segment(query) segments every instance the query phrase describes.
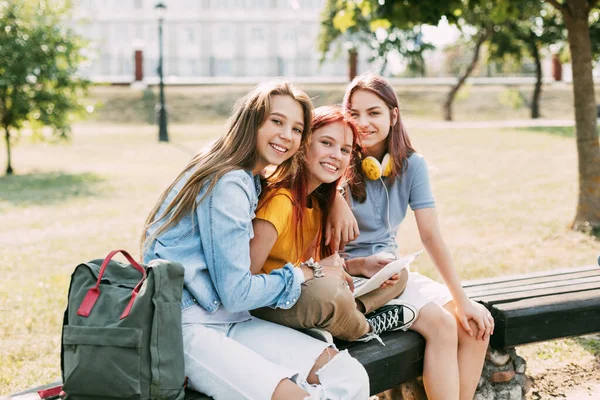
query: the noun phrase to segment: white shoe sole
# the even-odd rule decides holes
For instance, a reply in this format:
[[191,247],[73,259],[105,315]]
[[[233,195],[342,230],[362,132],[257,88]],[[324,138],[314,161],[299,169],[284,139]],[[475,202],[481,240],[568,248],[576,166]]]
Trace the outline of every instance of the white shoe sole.
[[395,329],[391,330],[392,331],[402,330],[405,331],[409,329],[418,317],[418,311],[415,307],[410,304],[397,299],[393,299],[385,305],[398,305],[403,306],[403,317],[406,322],[401,326]]

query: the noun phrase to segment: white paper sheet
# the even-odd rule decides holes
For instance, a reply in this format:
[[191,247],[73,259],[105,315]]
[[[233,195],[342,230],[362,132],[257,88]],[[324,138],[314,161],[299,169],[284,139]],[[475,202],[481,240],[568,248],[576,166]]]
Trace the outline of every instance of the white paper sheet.
[[421,250],[412,254],[408,255],[389,263],[373,276],[370,279],[362,277],[355,277],[353,278],[355,289],[353,294],[355,298],[363,295],[379,287],[392,276],[400,272],[404,268],[405,268],[421,254],[423,250]]

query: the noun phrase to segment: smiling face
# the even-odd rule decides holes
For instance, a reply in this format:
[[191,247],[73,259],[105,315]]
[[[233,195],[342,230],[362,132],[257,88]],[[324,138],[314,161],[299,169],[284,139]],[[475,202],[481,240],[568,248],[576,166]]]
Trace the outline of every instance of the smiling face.
[[350,114],[359,128],[363,147],[369,155],[373,155],[378,158],[382,157],[385,152],[386,144],[386,140],[390,132],[390,128],[395,124],[398,118],[398,109],[395,108],[391,110],[383,100],[370,90],[359,89],[354,92],[350,99]]
[[256,174],[269,165],[279,165],[294,155],[299,147],[304,129],[304,116],[302,106],[290,96],[282,95],[275,95],[271,97],[270,106],[270,113],[264,122],[259,128],[257,134],[257,142],[258,160],[253,172]]
[[322,183],[332,183],[341,177],[348,166],[351,157],[353,142],[353,137],[351,129],[344,122],[335,122],[321,127],[313,131],[310,144],[305,157],[306,170],[308,175],[309,193],[313,191]]

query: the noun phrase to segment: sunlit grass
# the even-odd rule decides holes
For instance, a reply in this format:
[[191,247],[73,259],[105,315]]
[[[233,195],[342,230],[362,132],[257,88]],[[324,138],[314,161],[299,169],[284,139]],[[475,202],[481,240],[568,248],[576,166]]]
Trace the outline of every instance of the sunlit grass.
[[[536,127],[520,128],[524,131],[537,132],[566,137],[571,137],[569,138],[575,137],[575,126],[561,126],[543,127]],[[599,135],[600,133],[600,125],[598,128]]]
[[[156,128],[148,126],[87,125],[74,127],[74,141],[68,145],[28,144],[26,139],[14,149],[13,164],[18,177],[0,177],[0,386],[0,395],[59,379],[60,375],[59,358],[61,325],[70,275],[78,263],[105,256],[111,250],[124,247],[137,255],[138,241],[144,219],[160,192],[183,167],[197,149],[222,132],[222,125],[170,126],[171,144],[158,144]],[[425,130],[411,130],[411,137],[416,148],[428,161],[442,229],[460,275],[464,279],[593,264],[600,249],[600,242],[567,228],[575,212],[577,193],[577,165],[574,139],[560,135],[511,129],[475,129]],[[587,342],[571,339],[542,345],[530,355],[543,362],[549,352],[542,346],[550,346],[565,357],[575,348],[579,358],[598,356],[597,338]],[[402,251],[411,252],[421,247],[413,216],[409,214],[398,235]],[[421,272],[440,279],[425,253],[414,266]],[[1,151],[0,167],[6,162]]]
[[[529,104],[534,85],[465,85],[458,93],[453,108],[455,121],[529,119],[530,114]],[[169,123],[182,124],[204,123],[224,119],[229,115],[236,100],[252,89],[254,85],[218,85],[214,86],[170,86],[166,88],[166,99],[169,111]],[[95,86],[86,101],[97,106],[96,111],[89,116],[92,123],[103,123],[111,121],[123,124],[152,124],[156,119],[157,87],[143,92],[124,86]],[[442,120],[442,107],[451,86],[435,85],[411,85],[395,84],[395,88],[399,97],[402,116],[412,119],[431,120]],[[568,84],[557,83],[543,86],[540,102],[541,119],[574,119],[573,87]],[[316,106],[342,102],[346,84],[310,84],[300,83],[299,87],[307,92]],[[520,101],[516,104],[506,101],[508,94],[521,96],[527,101]],[[600,101],[600,91],[596,89],[597,102]]]

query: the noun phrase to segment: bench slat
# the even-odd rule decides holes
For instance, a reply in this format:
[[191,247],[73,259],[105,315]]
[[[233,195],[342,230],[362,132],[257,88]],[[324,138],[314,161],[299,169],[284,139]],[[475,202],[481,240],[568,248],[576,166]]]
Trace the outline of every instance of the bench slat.
[[[38,391],[47,389],[62,385],[62,381],[59,380],[52,383],[33,388],[19,393],[14,394],[8,397],[0,397],[0,400],[41,400]],[[200,393],[194,391],[186,388],[184,400],[211,400],[212,398]]]
[[[494,304],[494,309],[501,312],[517,311],[526,312],[533,314],[537,312],[545,312],[549,309],[562,310],[566,308],[574,311],[578,306],[585,306],[591,303],[600,305],[600,287],[596,289],[565,294],[558,294],[535,298],[525,299],[514,302]],[[600,306],[597,310],[600,316]]]
[[570,274],[546,276],[515,281],[498,283],[492,283],[486,286],[481,285],[469,287],[466,291],[470,297],[479,296],[488,292],[493,292],[497,290],[501,290],[513,288],[521,289],[535,285],[557,283],[564,283],[587,278],[600,278],[600,268],[597,268],[597,270],[578,272]]
[[[487,296],[483,296],[476,299],[476,300],[484,303],[489,306],[497,304],[512,302],[538,297],[558,295],[564,295],[563,299],[568,299],[569,294],[593,290],[600,287],[600,282],[593,282],[591,283],[582,284],[575,287],[569,286],[563,287],[539,289],[525,292],[502,294]],[[564,301],[558,298],[557,298],[557,301]]]
[[517,282],[533,278],[548,276],[554,276],[567,275],[576,272],[583,272],[593,270],[599,271],[600,269],[598,265],[591,265],[582,267],[558,269],[547,271],[540,271],[526,274],[514,275],[504,275],[500,277],[477,279],[479,280],[472,280],[463,282],[463,286],[467,292],[470,288],[481,285],[486,286],[491,284],[513,282],[511,281]]
[[570,290],[571,291],[577,291],[586,284],[600,283],[600,273],[596,276],[592,276],[574,279],[554,281],[541,283],[529,284],[517,287],[495,288],[495,289],[470,292],[469,297],[477,299],[504,294],[527,294],[537,290],[547,289],[551,289],[553,288],[562,291]]

